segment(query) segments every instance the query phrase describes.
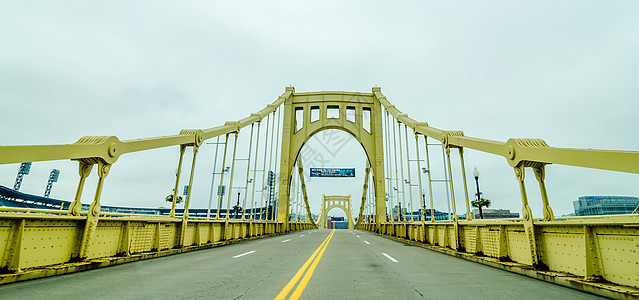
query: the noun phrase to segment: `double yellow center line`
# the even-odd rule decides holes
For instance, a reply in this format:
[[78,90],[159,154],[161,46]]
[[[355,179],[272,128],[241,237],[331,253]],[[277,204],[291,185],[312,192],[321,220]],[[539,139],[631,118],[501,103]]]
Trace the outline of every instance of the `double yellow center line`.
[[[290,299],[298,299],[301,295],[313,274],[316,267],[328,245],[336,229],[334,229],[304,264],[287,284],[283,289],[275,298],[276,300],[285,299],[285,298],[295,286],[297,283],[297,287],[289,298]],[[298,284],[301,277],[302,279]]]

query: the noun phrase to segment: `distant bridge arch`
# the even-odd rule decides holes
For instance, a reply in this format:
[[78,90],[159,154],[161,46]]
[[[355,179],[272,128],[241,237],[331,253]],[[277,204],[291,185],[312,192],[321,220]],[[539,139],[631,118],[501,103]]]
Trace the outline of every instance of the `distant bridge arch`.
[[348,228],[353,230],[354,226],[354,221],[352,209],[352,204],[351,195],[346,196],[340,195],[331,195],[327,196],[323,193],[322,198],[320,217],[320,224],[316,224],[321,228],[326,228],[327,215],[329,211],[335,208],[340,208],[345,212],[348,223]]

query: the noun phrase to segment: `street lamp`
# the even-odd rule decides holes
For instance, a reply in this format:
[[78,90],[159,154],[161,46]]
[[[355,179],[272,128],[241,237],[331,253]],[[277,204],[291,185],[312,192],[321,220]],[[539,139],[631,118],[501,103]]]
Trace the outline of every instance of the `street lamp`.
[[479,172],[475,166],[473,173],[476,182],[477,194],[477,202],[481,219],[483,219],[482,204],[481,206],[480,200],[481,200],[479,187],[478,180],[479,176]]
[[235,212],[235,219],[239,218],[238,217],[239,212],[241,208],[239,205],[240,197],[240,192],[238,192],[238,197],[236,205],[233,208],[233,209]]
[[422,211],[422,221],[424,221],[423,219],[425,215],[426,210],[425,193],[424,194],[422,190],[422,200],[423,204]]

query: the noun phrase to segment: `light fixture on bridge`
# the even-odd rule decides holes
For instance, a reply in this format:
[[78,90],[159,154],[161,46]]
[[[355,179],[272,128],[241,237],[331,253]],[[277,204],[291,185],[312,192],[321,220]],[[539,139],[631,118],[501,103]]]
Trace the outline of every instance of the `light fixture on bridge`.
[[481,196],[478,183],[479,173],[478,169],[475,166],[473,173],[474,179],[475,177],[477,192],[477,204],[479,211],[481,220],[482,219],[483,219],[482,205],[480,204]]

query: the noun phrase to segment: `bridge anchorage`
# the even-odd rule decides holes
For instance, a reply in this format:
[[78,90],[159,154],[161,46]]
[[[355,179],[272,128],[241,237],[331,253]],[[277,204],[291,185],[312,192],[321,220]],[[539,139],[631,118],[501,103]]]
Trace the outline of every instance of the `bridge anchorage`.
[[[0,164],[65,160],[77,161],[79,177],[76,194],[72,201],[43,198],[5,188],[0,189],[0,253],[1,283],[7,283],[232,243],[244,240],[324,226],[328,210],[338,206],[346,212],[350,227],[414,243],[435,250],[609,297],[639,297],[639,214],[583,217],[555,217],[546,189],[546,166],[553,164],[639,174],[639,151],[627,151],[556,148],[539,139],[512,138],[504,142],[466,136],[463,131],[439,129],[413,119],[390,103],[377,86],[370,92],[298,92],[288,86],[284,93],[265,108],[243,119],[207,129],[185,129],[174,135],[121,141],[116,136],[87,136],[70,145],[0,146]],[[358,141],[366,156],[366,169],[357,218],[353,217],[351,197],[323,196],[319,219],[313,219],[300,151],[313,135],[328,129],[343,130]],[[102,205],[102,189],[108,187],[107,175],[118,166],[119,156],[174,146],[177,150],[177,170],[170,209],[156,209]],[[498,219],[474,219],[471,209],[464,152],[471,150],[503,157],[512,171],[520,192],[522,218]],[[193,208],[192,192],[198,152],[213,137],[223,146],[221,169],[218,181],[211,183],[209,208]],[[434,142],[442,147],[447,200],[434,198],[429,148]],[[533,170],[540,191],[543,216],[533,216],[525,182],[526,169]],[[183,209],[176,207],[186,150],[192,154]],[[95,166],[98,176],[96,190],[90,203],[82,203],[83,187]],[[450,218],[438,219],[434,204],[436,200],[450,206]],[[464,202],[465,211],[458,214],[457,200]],[[459,183],[463,186],[463,196],[454,194]],[[239,142],[240,136],[248,138],[248,146]],[[218,188],[217,201],[212,201],[216,184]],[[247,158],[238,158],[238,151],[246,152]],[[454,173],[461,174],[461,182],[455,180]]]

